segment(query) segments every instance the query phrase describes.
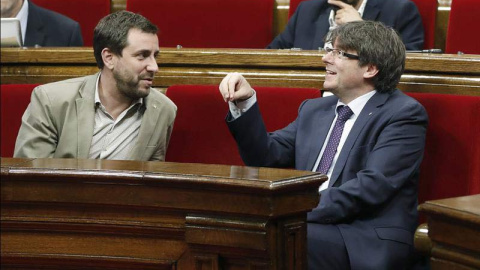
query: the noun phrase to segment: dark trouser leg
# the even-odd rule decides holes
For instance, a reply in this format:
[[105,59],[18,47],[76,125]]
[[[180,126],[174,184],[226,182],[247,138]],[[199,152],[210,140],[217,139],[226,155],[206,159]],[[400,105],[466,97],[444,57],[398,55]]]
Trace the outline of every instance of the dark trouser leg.
[[323,269],[332,270],[343,270],[350,269],[350,265],[348,255],[343,238],[337,226],[328,224],[322,224],[308,223],[307,230],[308,260],[308,269],[313,270],[319,270]]

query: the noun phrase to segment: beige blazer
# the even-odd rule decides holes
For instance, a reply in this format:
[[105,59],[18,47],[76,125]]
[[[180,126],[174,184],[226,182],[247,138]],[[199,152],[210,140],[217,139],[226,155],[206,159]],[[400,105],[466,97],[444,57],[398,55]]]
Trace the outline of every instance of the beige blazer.
[[[22,118],[22,124],[15,144],[14,157],[38,158],[42,157],[65,158],[88,158],[91,143],[94,129],[94,119],[95,109],[94,96],[98,72],[97,74],[84,77],[71,79],[39,86],[34,89],[31,97],[31,101]],[[153,154],[159,149],[162,154],[159,160],[164,160],[168,144],[176,115],[177,107],[173,102],[160,92],[152,88],[149,95],[144,99],[146,109],[144,113],[138,139],[129,156],[130,160],[151,160]]]

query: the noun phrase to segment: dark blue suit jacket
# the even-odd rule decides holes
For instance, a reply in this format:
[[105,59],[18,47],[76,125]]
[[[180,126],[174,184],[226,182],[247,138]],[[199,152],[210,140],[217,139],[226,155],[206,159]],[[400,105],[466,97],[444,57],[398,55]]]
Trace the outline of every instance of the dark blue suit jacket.
[[[287,24],[286,29],[273,40],[266,48],[277,49],[300,48],[306,50],[317,50],[325,45],[323,40],[329,29],[329,24],[328,19],[332,8],[326,0],[313,0],[301,2],[296,11]],[[402,38],[407,50],[419,50],[423,49],[424,37],[424,31],[421,18],[417,8],[414,3],[408,0],[368,0],[365,9],[363,17],[364,20],[380,21],[387,25],[392,27],[398,31]]]
[[83,41],[80,26],[77,22],[65,16],[47,9],[45,9],[36,5],[31,1],[29,1],[28,15],[26,33],[24,44],[24,46],[31,47],[38,45],[43,47],[47,46],[51,47],[54,46],[58,47],[69,46],[83,46]]
[[[352,269],[402,269],[411,253],[414,233],[417,223],[417,186],[419,168],[423,155],[428,117],[423,107],[415,100],[405,95],[399,89],[391,93],[377,93],[368,101],[353,126],[339,155],[330,180],[330,187],[321,192],[320,203],[308,216],[308,222],[337,225],[343,237],[349,256]],[[304,101],[300,107],[297,119],[285,128],[268,134],[256,104],[239,118],[233,121],[227,119],[227,123],[238,144],[242,158],[247,166],[292,167],[301,170],[312,170],[335,115],[334,111],[338,98],[333,96]]]

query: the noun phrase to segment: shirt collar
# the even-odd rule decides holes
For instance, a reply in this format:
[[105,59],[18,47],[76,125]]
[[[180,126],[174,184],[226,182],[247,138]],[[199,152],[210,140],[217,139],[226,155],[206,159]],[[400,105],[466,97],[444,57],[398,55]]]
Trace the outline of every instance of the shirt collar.
[[[99,73],[96,80],[95,95],[95,104],[103,106],[99,97],[99,93],[98,88],[99,90],[99,85],[101,73],[100,71]],[[138,98],[140,99],[135,100],[129,108],[130,108],[135,105],[138,104],[142,105],[143,103],[143,98]],[[141,107],[140,105],[139,108]]]
[[[352,111],[354,113],[355,117],[358,116],[368,101],[368,100],[378,91],[374,90],[356,98],[347,104],[343,103],[339,99],[336,106],[337,109],[339,106],[345,105],[349,105],[348,106]],[[337,111],[336,109],[336,113],[337,115]]]
[[361,5],[358,10],[358,13],[359,11],[361,17],[363,18],[364,11],[366,6],[366,4],[368,0],[363,0],[362,4]]
[[21,28],[21,31],[23,43],[25,42],[26,33],[28,14],[28,7],[29,5],[28,0],[24,0],[24,1],[20,10],[16,16],[17,19],[19,19]]

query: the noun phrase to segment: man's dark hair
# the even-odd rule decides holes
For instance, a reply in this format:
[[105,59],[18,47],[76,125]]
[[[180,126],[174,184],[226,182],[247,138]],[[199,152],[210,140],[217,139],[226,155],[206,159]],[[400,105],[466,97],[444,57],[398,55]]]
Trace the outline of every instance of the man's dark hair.
[[395,89],[405,68],[406,49],[401,39],[396,31],[392,28],[386,26],[382,23],[377,21],[355,21],[343,25],[334,29],[328,37],[328,41],[332,43],[336,49],[355,51],[359,57],[359,65],[362,66],[369,64],[375,65],[379,71],[377,75],[373,78],[373,82],[377,91],[382,92],[389,92]]
[[108,15],[100,20],[94,30],[93,43],[94,54],[97,64],[100,69],[103,69],[104,65],[101,53],[104,48],[108,48],[115,54],[121,56],[123,50],[128,44],[128,36],[129,30],[134,28],[146,33],[156,34],[158,30],[156,26],[143,16],[127,11],[119,11]]

